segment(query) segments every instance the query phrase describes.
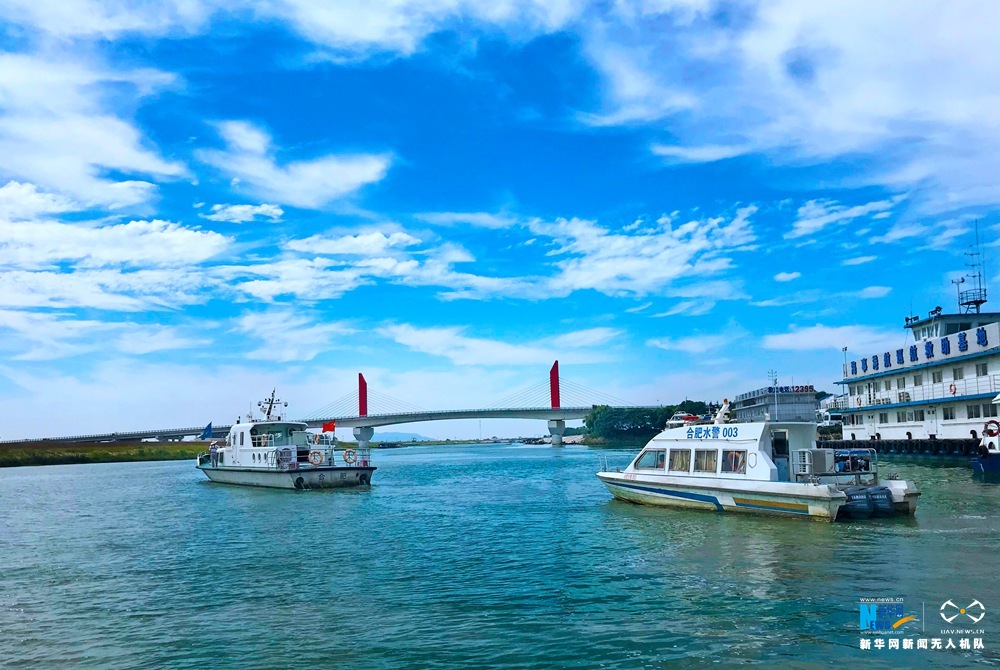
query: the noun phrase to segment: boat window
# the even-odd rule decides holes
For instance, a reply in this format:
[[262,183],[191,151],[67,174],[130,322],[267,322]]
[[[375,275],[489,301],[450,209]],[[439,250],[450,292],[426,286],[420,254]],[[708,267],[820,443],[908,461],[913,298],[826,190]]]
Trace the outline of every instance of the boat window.
[[240,435],[240,445],[242,446],[244,443],[244,433],[241,432]]
[[748,453],[744,450],[723,450],[722,472],[727,473],[745,474],[746,470],[746,455]]
[[706,472],[713,473],[717,472],[718,460],[718,450],[714,449],[708,450],[695,450],[694,472]]
[[679,449],[670,449],[669,471],[689,472],[691,464],[691,451],[687,449],[677,450]]
[[650,450],[643,453],[636,462],[635,469],[664,469],[665,459],[665,450]]

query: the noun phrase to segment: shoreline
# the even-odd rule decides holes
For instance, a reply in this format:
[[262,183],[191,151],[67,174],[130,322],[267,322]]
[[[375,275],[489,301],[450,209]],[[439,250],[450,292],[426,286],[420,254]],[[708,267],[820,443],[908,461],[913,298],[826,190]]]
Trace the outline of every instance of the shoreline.
[[[77,464],[128,462],[142,462],[196,459],[198,455],[209,451],[209,441],[159,442],[144,442],[126,441],[109,443],[69,442],[42,440],[0,445],[0,468]],[[521,440],[495,442],[491,440],[433,440],[435,441],[371,443],[372,450],[392,449],[416,446],[439,446],[476,444],[480,445],[520,443]],[[357,443],[343,441],[338,443],[345,448],[356,448]]]

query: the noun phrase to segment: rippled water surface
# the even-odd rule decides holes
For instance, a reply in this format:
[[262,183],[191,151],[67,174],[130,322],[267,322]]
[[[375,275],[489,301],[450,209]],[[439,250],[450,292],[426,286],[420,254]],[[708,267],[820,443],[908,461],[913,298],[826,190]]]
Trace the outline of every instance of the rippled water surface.
[[[614,501],[595,477],[600,452],[625,465],[631,453],[516,446],[414,447],[374,453],[378,469],[371,489],[302,492],[255,489],[209,483],[189,462],[57,466],[0,470],[0,667],[156,668],[398,667],[630,668],[752,663],[770,667],[819,667],[863,660],[873,667],[997,665],[1000,660],[1000,591],[994,567],[1000,559],[1000,485],[974,481],[968,469],[897,461],[889,468],[918,483],[923,492],[916,520],[835,524],[644,507]],[[985,603],[985,651],[860,651],[858,598],[902,596],[910,610],[925,605],[927,637],[940,632],[937,610],[945,600]]]

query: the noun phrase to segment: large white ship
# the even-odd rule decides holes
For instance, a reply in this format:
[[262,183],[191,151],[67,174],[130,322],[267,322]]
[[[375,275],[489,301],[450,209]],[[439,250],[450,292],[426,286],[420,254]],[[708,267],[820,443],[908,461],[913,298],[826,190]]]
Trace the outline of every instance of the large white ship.
[[[972,274],[974,288],[958,292],[958,313],[946,313],[938,306],[925,317],[906,317],[905,326],[913,335],[904,346],[870,353],[862,358],[845,361],[842,385],[846,393],[830,409],[843,413],[843,439],[848,440],[934,441],[951,440],[980,440],[986,422],[997,417],[998,408],[992,401],[1000,392],[1000,313],[980,311],[987,298],[980,271]],[[911,454],[915,450],[894,444],[892,450]],[[947,453],[966,453],[965,445]],[[920,453],[943,453],[921,449]]]

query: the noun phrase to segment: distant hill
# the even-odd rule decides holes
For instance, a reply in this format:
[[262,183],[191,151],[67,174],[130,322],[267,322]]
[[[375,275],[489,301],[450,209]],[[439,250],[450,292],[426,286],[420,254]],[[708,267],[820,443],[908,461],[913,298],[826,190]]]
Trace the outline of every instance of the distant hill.
[[423,441],[432,441],[437,439],[414,433],[390,432],[376,432],[371,441],[378,442],[400,442]]

